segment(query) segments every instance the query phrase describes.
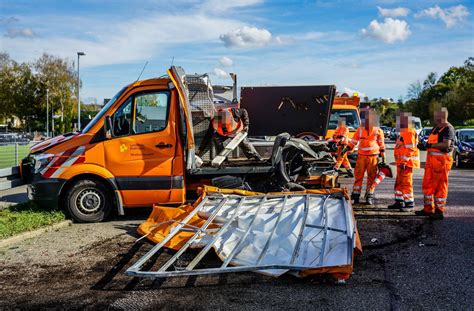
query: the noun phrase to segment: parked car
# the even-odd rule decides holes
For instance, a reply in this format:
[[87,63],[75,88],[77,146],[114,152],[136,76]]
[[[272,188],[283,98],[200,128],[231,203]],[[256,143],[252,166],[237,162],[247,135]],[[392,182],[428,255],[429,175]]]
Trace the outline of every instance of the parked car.
[[418,148],[421,150],[426,150],[426,145],[428,138],[429,135],[432,129],[432,127],[426,127],[422,129],[419,135],[419,139]]
[[412,120],[414,128],[416,131],[419,136],[422,130],[422,123],[420,118],[418,117],[412,117]]
[[389,138],[389,135],[392,128],[387,126],[380,126],[380,127],[382,130],[384,134],[385,138]]
[[397,130],[396,128],[392,128],[390,132],[389,137],[392,140],[396,140],[396,139],[398,135]]
[[466,164],[470,164],[474,163],[474,129],[458,129],[455,134],[455,147],[453,153],[453,157],[455,162],[455,166],[458,168],[464,167]]

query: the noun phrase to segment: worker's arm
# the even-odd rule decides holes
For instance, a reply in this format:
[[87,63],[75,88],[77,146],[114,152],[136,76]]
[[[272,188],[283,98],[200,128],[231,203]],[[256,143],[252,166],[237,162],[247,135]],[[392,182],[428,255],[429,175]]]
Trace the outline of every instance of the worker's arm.
[[384,139],[384,135],[383,131],[379,128],[379,134],[377,137],[377,143],[379,147],[380,155],[382,158],[382,162],[385,162],[385,148]]
[[244,131],[248,131],[250,123],[250,121],[248,113],[246,109],[244,108],[239,108],[241,109],[236,109],[236,111],[238,115],[242,121],[242,122],[244,126]]
[[352,149],[359,143],[361,130],[362,129],[358,128],[355,133],[353,137],[353,138],[348,140],[348,144],[347,144],[350,149]]

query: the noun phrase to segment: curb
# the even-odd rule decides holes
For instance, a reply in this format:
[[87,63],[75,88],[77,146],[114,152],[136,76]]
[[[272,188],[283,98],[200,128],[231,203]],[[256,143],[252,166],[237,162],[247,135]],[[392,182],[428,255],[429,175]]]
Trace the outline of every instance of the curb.
[[0,240],[0,248],[3,248],[22,241],[42,235],[44,233],[65,227],[69,226],[73,223],[72,222],[71,220],[67,220],[56,224],[45,227],[32,231],[30,231],[4,239],[5,240]]

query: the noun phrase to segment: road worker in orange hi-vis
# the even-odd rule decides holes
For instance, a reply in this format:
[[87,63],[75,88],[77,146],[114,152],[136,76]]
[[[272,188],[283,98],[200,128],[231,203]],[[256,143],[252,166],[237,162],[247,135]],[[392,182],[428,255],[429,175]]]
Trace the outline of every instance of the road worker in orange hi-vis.
[[346,119],[342,116],[338,121],[338,126],[334,133],[332,138],[330,140],[331,142],[336,143],[337,149],[337,154],[336,163],[333,169],[340,173],[342,173],[340,169],[341,165],[345,168],[349,177],[354,177],[353,171],[347,155],[347,152],[343,152],[344,148],[348,142],[348,138],[349,130],[346,125]]
[[452,125],[448,121],[448,111],[445,107],[435,110],[434,115],[434,127],[430,133],[426,146],[427,150],[427,155],[424,176],[422,185],[424,196],[424,206],[423,210],[415,212],[418,215],[430,216],[434,219],[443,219],[444,215],[448,191],[448,175],[453,163],[451,154],[453,150],[454,146],[455,131]]
[[373,109],[368,108],[360,110],[362,126],[357,129],[352,139],[348,141],[348,146],[349,150],[353,149],[358,144],[358,155],[355,168],[355,180],[351,197],[354,201],[355,205],[359,203],[363,180],[366,172],[367,172],[367,182],[365,196],[366,202],[369,206],[374,204],[374,183],[377,173],[378,157],[381,156],[382,162],[385,163],[385,154],[384,135],[382,130],[377,126],[378,122],[378,117],[376,113]]
[[[201,157],[208,151],[212,141],[215,144],[218,155],[224,148],[224,142],[228,139],[235,137],[236,134],[243,131],[248,133],[250,122],[247,110],[242,108],[223,108],[216,111],[214,118],[212,118],[211,123],[200,145],[197,155]],[[263,159],[246,137],[239,145],[242,150],[248,159],[254,159],[259,161],[263,161]]]
[[410,113],[401,112],[397,118],[397,129],[399,133],[394,148],[394,156],[397,168],[397,172],[394,190],[395,194],[395,203],[387,207],[390,209],[394,209],[409,210],[414,208],[413,179],[413,169],[420,168],[419,149],[417,148],[418,140],[418,136],[413,126],[412,118]]

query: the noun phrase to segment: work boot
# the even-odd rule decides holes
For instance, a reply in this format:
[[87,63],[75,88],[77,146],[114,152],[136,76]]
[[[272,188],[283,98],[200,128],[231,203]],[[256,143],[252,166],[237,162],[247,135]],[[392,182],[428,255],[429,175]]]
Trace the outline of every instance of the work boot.
[[402,209],[406,206],[405,205],[403,201],[396,200],[394,204],[388,206],[388,209]]
[[349,178],[350,176],[350,178],[354,177],[354,174],[352,169],[347,169],[347,174]]
[[366,204],[372,206],[374,205],[374,195],[371,193],[367,193],[365,197],[366,201]]
[[422,210],[416,211],[415,210],[415,215],[420,216],[427,216],[432,217],[433,214],[434,216],[434,213],[425,212],[425,211],[423,208]]
[[430,216],[431,219],[436,220],[443,220],[444,218],[444,213],[438,210],[436,210],[435,213]]
[[254,159],[259,162],[263,162],[266,160],[264,158],[259,155],[255,155],[254,158]]
[[359,204],[360,194],[353,194],[355,193],[351,194],[351,199],[352,199],[354,204]]
[[404,205],[405,206],[400,209],[405,212],[412,211],[414,208],[415,207],[414,202],[405,202]]

